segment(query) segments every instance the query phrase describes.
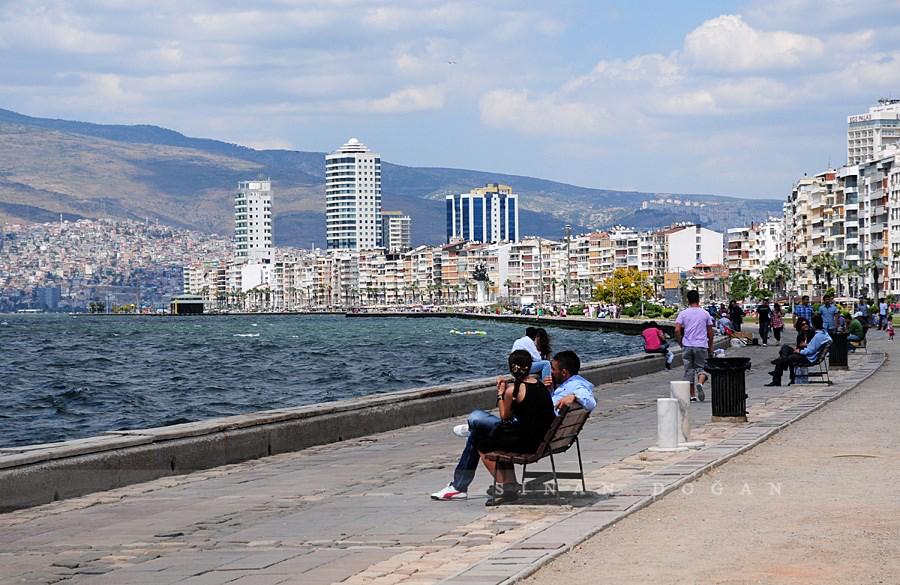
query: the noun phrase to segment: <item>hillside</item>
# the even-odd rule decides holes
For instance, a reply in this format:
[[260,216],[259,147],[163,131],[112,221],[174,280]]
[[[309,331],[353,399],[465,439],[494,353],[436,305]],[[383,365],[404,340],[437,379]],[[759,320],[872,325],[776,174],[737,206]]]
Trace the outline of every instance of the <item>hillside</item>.
[[[258,150],[214,140],[187,137],[175,131],[148,125],[124,126],[35,118],[0,109],[0,222],[42,222],[63,217],[157,219],[170,225],[226,234],[232,231],[232,196],[238,180],[271,177],[275,191],[274,230],[277,245],[306,247],[324,244],[324,153],[280,150]],[[660,194],[592,189],[529,177],[459,169],[411,167],[383,162],[383,202],[385,209],[400,209],[412,216],[414,243],[437,243],[443,240],[445,225],[443,196],[493,182],[510,183],[522,198],[522,233],[558,238],[567,222],[582,230],[606,227],[619,223],[644,227],[659,227],[690,218],[716,230],[761,219],[772,213],[780,214],[781,204],[779,200],[749,200],[710,195],[678,195],[696,204],[690,208],[661,204],[642,211],[642,202],[660,198]]]

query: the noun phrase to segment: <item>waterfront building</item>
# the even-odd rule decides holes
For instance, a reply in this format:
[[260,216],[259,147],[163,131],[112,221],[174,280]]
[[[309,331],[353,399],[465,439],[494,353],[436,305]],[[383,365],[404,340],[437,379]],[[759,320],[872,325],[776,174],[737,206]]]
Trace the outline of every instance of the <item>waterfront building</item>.
[[761,223],[753,223],[746,227],[728,228],[727,233],[726,265],[730,273],[739,272],[755,279],[760,277],[762,271],[770,262],[781,257],[784,253],[784,218],[770,218],[766,221]]
[[446,207],[447,243],[457,240],[483,242],[515,242],[519,240],[519,199],[510,186],[489,182],[484,188],[472,189],[469,193],[446,195]]
[[381,160],[379,155],[373,152],[356,138],[352,138],[335,152],[325,156],[326,232],[326,248],[345,250],[367,250],[383,246],[381,174]]
[[847,164],[853,165],[875,159],[880,157],[887,146],[900,144],[900,99],[881,99],[876,106],[871,107],[867,113],[851,115],[847,118],[848,129],[847,134]]
[[253,263],[271,263],[272,243],[272,192],[270,180],[240,181],[234,201],[235,225],[235,255],[240,258],[244,258]]
[[407,251],[411,248],[411,216],[404,215],[402,211],[382,211],[382,216],[383,230],[382,239],[383,247],[390,253],[401,253]]

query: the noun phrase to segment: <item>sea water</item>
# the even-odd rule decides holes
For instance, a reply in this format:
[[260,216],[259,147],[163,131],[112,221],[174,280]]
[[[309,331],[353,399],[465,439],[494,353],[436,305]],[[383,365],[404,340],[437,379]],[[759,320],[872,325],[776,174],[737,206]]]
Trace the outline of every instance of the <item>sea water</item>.
[[[342,316],[269,316],[261,315],[172,317],[44,315],[0,315],[0,442],[0,447],[59,441],[95,435],[108,431],[169,425],[262,410],[311,404],[506,373],[506,356],[513,341],[524,333],[524,324],[445,318],[346,318]],[[549,328],[553,350],[574,349],[584,362],[642,351],[639,337],[615,333]],[[450,331],[484,331],[486,335],[454,335]]]

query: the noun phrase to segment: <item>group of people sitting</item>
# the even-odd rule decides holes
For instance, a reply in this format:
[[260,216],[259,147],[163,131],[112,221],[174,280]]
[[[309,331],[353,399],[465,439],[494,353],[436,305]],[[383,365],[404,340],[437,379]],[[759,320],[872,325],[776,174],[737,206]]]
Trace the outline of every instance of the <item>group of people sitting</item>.
[[483,455],[498,450],[525,453],[533,452],[540,444],[561,409],[576,402],[589,412],[596,407],[592,384],[580,375],[580,359],[574,351],[561,351],[551,356],[549,337],[544,329],[528,327],[524,337],[516,340],[508,357],[509,372],[513,378],[498,377],[496,383],[498,415],[477,409],[469,415],[467,423],[454,427],[454,433],[467,439],[450,483],[443,489],[430,495],[432,499],[444,501],[465,500],[480,461],[496,480],[497,489],[489,488],[486,506],[495,506],[517,500],[521,489],[512,466],[487,460]]

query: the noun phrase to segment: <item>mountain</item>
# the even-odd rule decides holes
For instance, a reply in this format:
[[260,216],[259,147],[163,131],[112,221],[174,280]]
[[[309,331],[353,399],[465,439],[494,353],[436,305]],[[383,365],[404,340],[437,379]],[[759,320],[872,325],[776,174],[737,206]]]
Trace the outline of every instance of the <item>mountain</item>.
[[[82,122],[30,117],[0,108],[0,222],[43,222],[60,218],[103,217],[154,219],[176,226],[226,234],[233,230],[232,199],[238,181],[264,177],[272,178],[274,192],[274,232],[276,245],[305,247],[324,244],[324,153],[281,150],[259,150],[215,140],[188,137],[174,131],[150,125],[102,125]],[[772,199],[749,200],[715,195],[678,195],[593,189],[535,178],[463,169],[411,167],[383,162],[383,203],[386,210],[400,209],[412,217],[414,243],[440,243],[445,235],[445,195],[496,182],[510,184],[521,197],[521,233],[560,238],[565,224],[572,224],[577,232],[620,224],[646,228],[661,227],[688,219],[719,230],[781,214],[781,201]]]

